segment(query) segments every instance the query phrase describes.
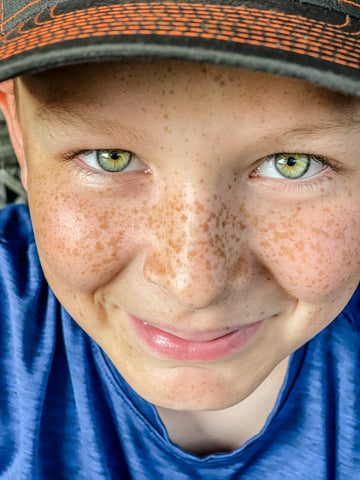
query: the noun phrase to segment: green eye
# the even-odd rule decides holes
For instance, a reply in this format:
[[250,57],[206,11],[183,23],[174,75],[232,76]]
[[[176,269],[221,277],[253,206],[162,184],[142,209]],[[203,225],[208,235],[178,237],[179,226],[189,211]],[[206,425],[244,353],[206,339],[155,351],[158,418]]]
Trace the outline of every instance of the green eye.
[[302,154],[291,154],[284,153],[280,154],[276,154],[274,157],[274,163],[277,170],[280,174],[286,178],[291,179],[297,179],[301,177],[306,173],[309,168],[311,161],[310,155]]
[[116,149],[112,150],[100,150],[96,152],[97,161],[100,167],[104,170],[108,172],[120,172],[126,168],[130,164],[132,157],[132,152]]

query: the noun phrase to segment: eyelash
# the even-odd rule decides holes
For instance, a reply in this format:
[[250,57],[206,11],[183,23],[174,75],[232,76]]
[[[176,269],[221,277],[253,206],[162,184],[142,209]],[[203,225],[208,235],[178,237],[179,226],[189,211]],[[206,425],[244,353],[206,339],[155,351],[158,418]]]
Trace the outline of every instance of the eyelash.
[[266,156],[261,159],[257,162],[259,166],[268,159],[272,157],[284,155],[304,155],[309,157],[313,157],[315,159],[320,163],[332,169],[336,172],[341,172],[341,167],[338,162],[327,157],[322,155],[306,152],[308,153],[286,150],[288,151],[280,151]]
[[[321,155],[309,153],[300,153],[292,151],[287,150],[274,153],[260,159],[257,163],[256,169],[255,167],[250,174],[250,178],[257,178],[277,180],[281,180],[292,181],[289,183],[310,182],[310,178],[317,177],[320,172],[325,169],[325,168],[314,174],[303,177],[295,178],[285,177],[281,178],[271,177],[256,175],[257,171],[268,162],[275,161],[275,157],[279,157],[304,156],[308,157],[311,161],[322,165],[329,168],[336,173],[341,173],[343,170],[343,168],[337,161]],[[314,165],[310,165],[310,167]]]
[[[307,195],[312,193],[317,188],[324,184],[329,178],[330,170],[334,173],[341,174],[345,169],[335,160],[325,156],[311,153],[301,154],[311,157],[326,167],[314,175],[303,178],[295,179],[282,179],[267,177],[256,177],[256,175],[250,176],[250,178],[256,178],[264,181],[267,187],[273,188],[275,180],[276,183],[276,189],[285,193],[287,191],[295,193],[297,195],[305,194]],[[290,155],[289,150],[285,151],[281,151],[264,157],[259,161],[257,167],[250,173],[253,173],[265,162],[272,157],[284,155]],[[290,152],[294,155],[301,155],[295,152]],[[324,172],[329,174],[327,175],[319,175]]]
[[[97,149],[88,149],[84,150],[72,151],[62,157],[64,161],[71,163],[72,167],[76,169],[80,173],[88,178],[101,178],[106,179],[113,178],[115,172],[108,172],[104,170],[91,171],[86,164],[75,160],[79,157],[93,153]],[[314,188],[318,182],[322,181],[324,179],[316,174],[303,179],[301,178],[292,180],[284,178],[285,179],[275,179],[271,177],[257,177],[264,180],[281,180],[283,188],[291,188],[295,187],[300,189],[309,188]],[[308,153],[302,154],[313,158],[326,167],[330,168],[334,173],[341,173],[343,169],[338,162],[325,156]],[[289,151],[281,151],[262,158],[258,163],[258,165],[250,174],[249,178],[256,178],[257,175],[250,175],[270,158],[280,155],[289,155]],[[143,171],[143,173],[151,173],[150,169]],[[297,154],[296,152],[292,152],[292,154]],[[120,173],[127,173],[125,172],[117,172]]]
[[95,150],[87,149],[88,150],[84,150],[72,151],[62,157],[66,161],[71,161],[78,157],[79,156],[83,155],[87,155],[93,152]]
[[[329,158],[325,156],[312,153],[294,152],[290,152],[293,154],[298,154],[305,155],[310,157],[314,157],[318,162],[332,169],[334,172],[339,173],[342,171],[342,168],[337,161]],[[270,155],[265,158],[267,158],[271,157],[275,155],[288,155],[291,153],[288,151],[281,151],[274,154]]]
[[[89,155],[93,153],[98,151],[102,151],[103,149],[86,149],[82,150],[72,151],[62,156],[61,160],[67,162],[79,173],[87,178],[94,179],[113,180],[115,175],[119,176],[121,174],[129,173],[125,171],[114,172],[98,169],[93,169],[79,158],[79,157]],[[150,168],[148,168],[141,172],[147,174],[151,172]],[[131,173],[141,173],[136,171],[132,171]]]

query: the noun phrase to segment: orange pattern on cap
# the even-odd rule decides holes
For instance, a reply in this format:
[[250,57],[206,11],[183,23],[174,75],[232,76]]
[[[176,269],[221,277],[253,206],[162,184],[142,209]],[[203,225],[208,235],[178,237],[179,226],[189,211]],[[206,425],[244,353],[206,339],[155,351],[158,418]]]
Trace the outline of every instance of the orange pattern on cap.
[[[232,5],[214,5],[164,2],[160,4],[148,2],[96,7],[56,15],[56,6],[52,8],[46,20],[41,21],[40,14],[33,18],[31,29],[25,20],[16,30],[8,32],[1,38],[0,49],[0,58],[4,60],[12,56],[37,48],[79,38],[99,37],[113,35],[129,36],[134,35],[181,36],[259,46],[305,55],[356,69],[360,69],[360,32],[350,33],[343,30],[347,25],[333,25],[299,16]],[[359,3],[348,0],[342,1],[359,6]]]
[[360,6],[360,2],[358,2],[350,0],[340,0],[343,2],[341,3],[345,3],[353,5],[358,7]]

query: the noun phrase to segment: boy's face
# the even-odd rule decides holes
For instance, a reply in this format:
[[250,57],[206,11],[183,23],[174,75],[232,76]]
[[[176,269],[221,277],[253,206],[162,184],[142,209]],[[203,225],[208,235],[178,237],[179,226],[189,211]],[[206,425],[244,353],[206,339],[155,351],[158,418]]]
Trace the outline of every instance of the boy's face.
[[[63,305],[86,332],[98,342],[133,388],[154,404],[176,409],[217,409],[229,407],[247,397],[282,360],[329,324],[345,305],[359,282],[360,238],[360,137],[356,117],[360,117],[358,101],[295,80],[225,68],[177,63],[154,63],[102,64],[69,68],[21,79],[19,83],[19,112],[24,142],[23,179],[28,191],[30,208],[41,261],[48,281]],[[121,168],[128,164],[124,171],[101,171]]]

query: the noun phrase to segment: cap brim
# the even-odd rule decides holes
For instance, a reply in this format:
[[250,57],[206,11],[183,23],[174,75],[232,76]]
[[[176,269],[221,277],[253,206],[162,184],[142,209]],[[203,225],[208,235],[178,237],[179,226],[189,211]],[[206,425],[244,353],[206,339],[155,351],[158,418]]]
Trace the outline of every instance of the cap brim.
[[329,12],[323,21],[316,20],[319,8],[298,3],[287,11],[289,3],[279,0],[274,8],[259,8],[262,2],[249,3],[224,5],[180,2],[137,2],[106,4],[88,8],[69,10],[69,2],[27,18],[15,28],[7,30],[0,39],[0,81],[22,75],[60,66],[82,62],[129,59],[172,59],[203,62],[263,71],[297,78],[350,94],[360,94],[360,44],[359,21],[336,12]]

